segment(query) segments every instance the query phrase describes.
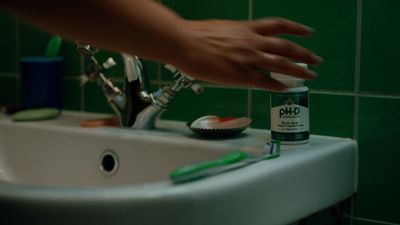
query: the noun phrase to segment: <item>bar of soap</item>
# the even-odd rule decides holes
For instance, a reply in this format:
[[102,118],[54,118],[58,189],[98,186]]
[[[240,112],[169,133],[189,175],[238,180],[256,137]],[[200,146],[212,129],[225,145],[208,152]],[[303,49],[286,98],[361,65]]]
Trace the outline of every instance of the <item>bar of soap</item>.
[[116,127],[120,127],[120,122],[118,117],[111,117],[107,118],[95,119],[84,120],[80,122],[80,126],[83,127],[102,127],[107,126]]
[[44,108],[40,109],[34,109],[24,110],[16,113],[12,116],[12,120],[15,121],[31,121],[44,120],[48,120],[53,119],[57,117],[61,114],[61,111],[57,109],[51,108]]

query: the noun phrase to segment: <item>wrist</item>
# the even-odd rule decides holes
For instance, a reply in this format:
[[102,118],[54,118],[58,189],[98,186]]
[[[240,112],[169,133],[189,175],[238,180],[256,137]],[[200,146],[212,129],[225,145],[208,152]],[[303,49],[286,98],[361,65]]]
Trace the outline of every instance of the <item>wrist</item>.
[[168,58],[167,62],[176,66],[181,67],[191,61],[193,57],[195,57],[198,46],[200,43],[198,36],[193,28],[194,23],[196,22],[184,20],[182,18],[181,34],[177,35],[174,41],[171,46],[172,48],[168,53]]

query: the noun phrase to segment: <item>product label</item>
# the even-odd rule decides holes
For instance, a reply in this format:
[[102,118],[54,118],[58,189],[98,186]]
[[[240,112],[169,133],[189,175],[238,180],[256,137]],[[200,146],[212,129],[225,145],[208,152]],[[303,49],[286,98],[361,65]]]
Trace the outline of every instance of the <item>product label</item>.
[[271,129],[272,139],[278,140],[289,141],[294,141],[307,140],[309,137],[309,119],[308,96],[308,91],[304,92],[284,93],[271,93]]

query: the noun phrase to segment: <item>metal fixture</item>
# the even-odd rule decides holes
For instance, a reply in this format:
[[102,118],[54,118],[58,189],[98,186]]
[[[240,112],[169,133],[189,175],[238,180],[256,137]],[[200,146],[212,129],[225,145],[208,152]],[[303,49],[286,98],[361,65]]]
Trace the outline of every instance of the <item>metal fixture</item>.
[[174,83],[165,86],[154,92],[150,93],[146,84],[148,84],[148,76],[146,76],[144,68],[141,61],[138,57],[122,53],[122,56],[125,68],[125,84],[123,92],[110,81],[105,75],[105,71],[117,64],[112,58],[108,58],[105,62],[100,63],[96,60],[95,55],[99,50],[89,45],[78,44],[78,49],[81,54],[87,57],[91,60],[91,64],[85,69],[85,74],[80,77],[82,87],[90,80],[97,81],[102,87],[105,95],[110,105],[119,118],[122,127],[129,127],[137,129],[154,129],[156,120],[167,107],[170,102],[179,91],[184,88],[191,88],[196,94],[200,94],[204,91],[200,85],[196,84],[194,79],[180,71],[171,65],[164,66],[172,72],[175,80]]

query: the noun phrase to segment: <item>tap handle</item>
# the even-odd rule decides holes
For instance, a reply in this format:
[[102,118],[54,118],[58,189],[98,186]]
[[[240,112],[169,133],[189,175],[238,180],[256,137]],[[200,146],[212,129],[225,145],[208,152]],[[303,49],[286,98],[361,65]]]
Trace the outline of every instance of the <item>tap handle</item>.
[[190,88],[195,94],[199,95],[203,93],[204,92],[204,88],[201,85],[197,84],[195,79],[188,75],[184,73],[172,65],[168,64],[164,67],[174,74],[175,81],[181,84],[183,88]]
[[101,83],[105,92],[110,96],[118,95],[122,95],[123,92],[116,86],[114,85],[112,81],[105,77],[104,74],[100,73],[99,76],[100,83]]
[[109,57],[107,60],[102,63],[102,68],[105,69],[110,69],[110,68],[115,66],[116,64],[115,60],[113,58]]
[[77,43],[77,50],[83,55],[87,57],[93,57],[95,54],[99,52],[99,49],[96,48],[90,45],[86,44]]
[[200,85],[196,83],[195,83],[190,86],[190,87],[193,92],[197,95],[199,95],[203,93],[204,92],[204,88]]
[[116,65],[116,63],[113,58],[109,58],[100,65],[97,61],[94,56],[91,56],[90,58],[92,62],[90,65],[88,65],[86,69],[84,74],[79,77],[80,81],[80,85],[83,86],[90,80],[97,80],[104,84],[105,80],[103,77],[105,78],[104,71]]
[[169,64],[166,64],[164,67],[170,71],[170,72],[174,74],[173,77],[174,77],[176,81],[177,80],[182,76],[186,78],[186,80],[191,81],[195,81],[195,79],[188,75],[182,71],[181,71],[174,66]]
[[174,74],[179,71],[178,70],[178,69],[172,65],[171,64],[167,64],[163,66],[172,73]]

